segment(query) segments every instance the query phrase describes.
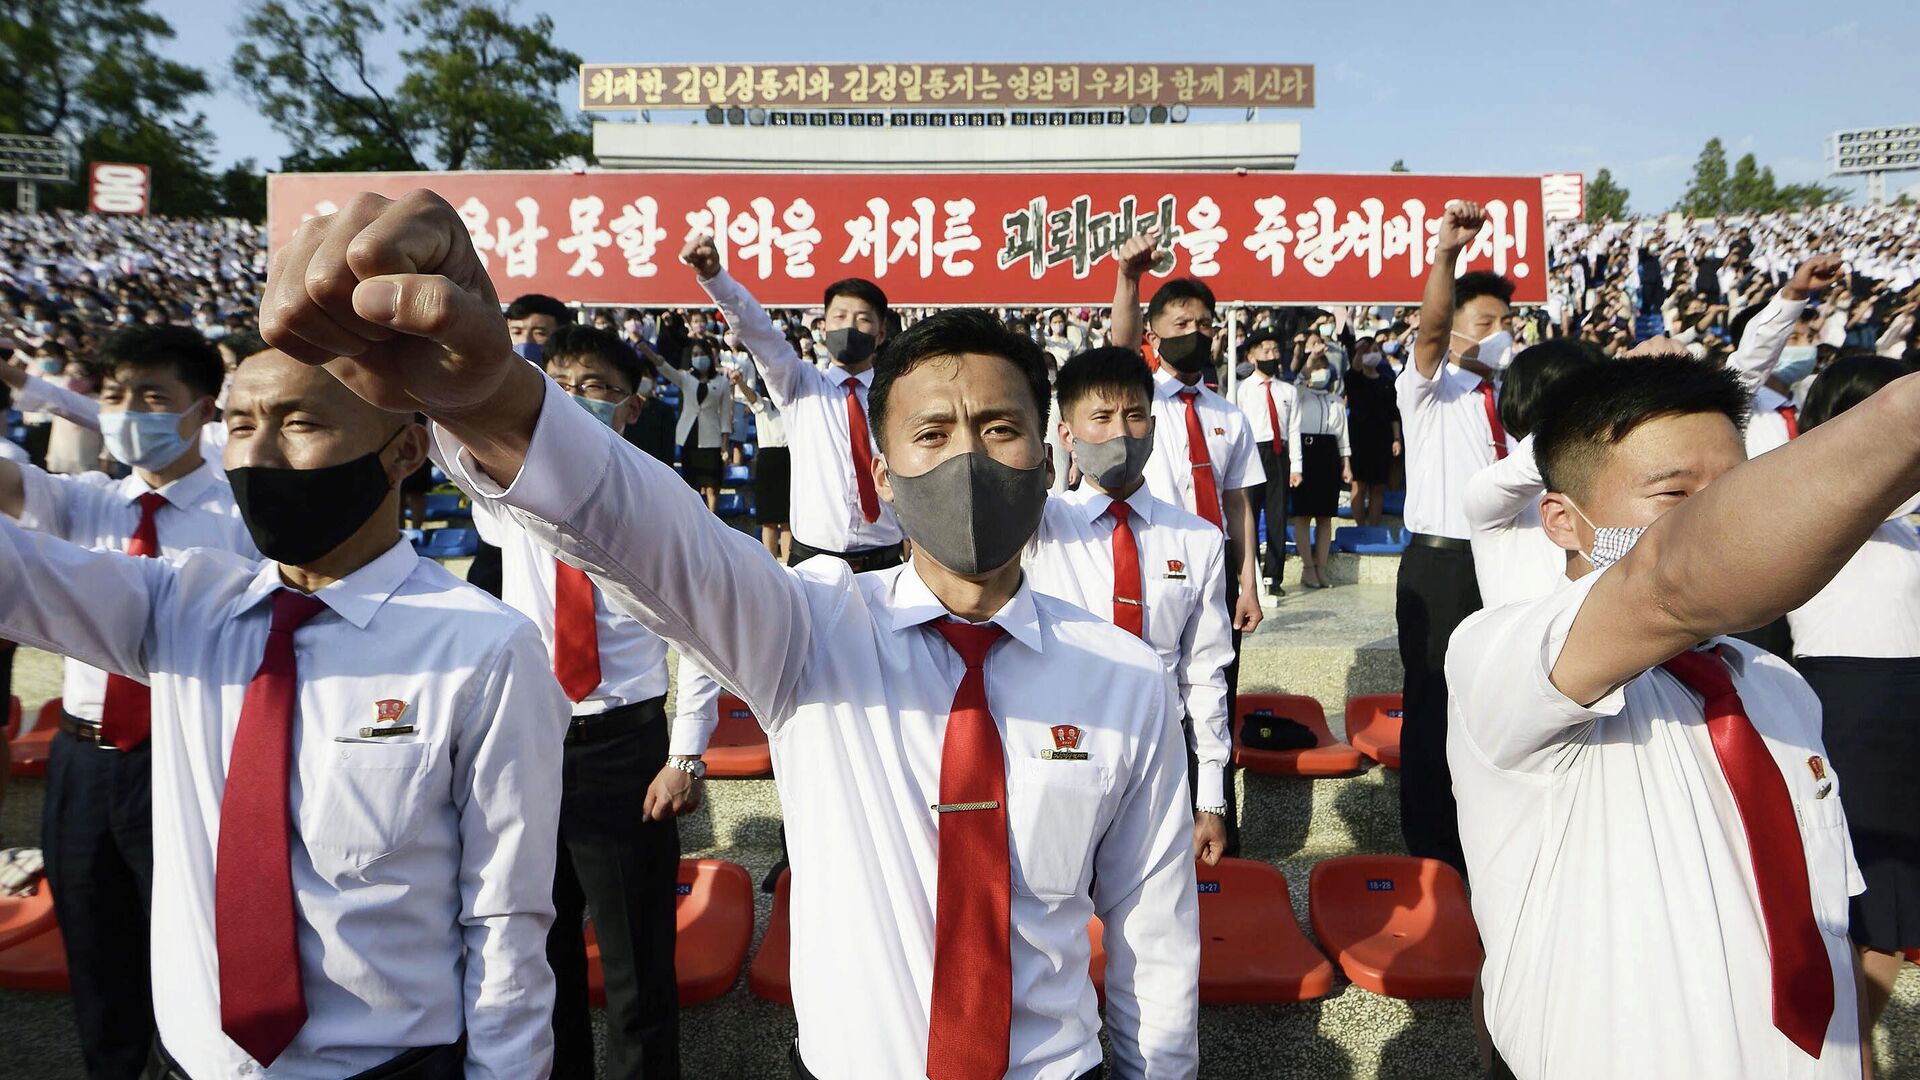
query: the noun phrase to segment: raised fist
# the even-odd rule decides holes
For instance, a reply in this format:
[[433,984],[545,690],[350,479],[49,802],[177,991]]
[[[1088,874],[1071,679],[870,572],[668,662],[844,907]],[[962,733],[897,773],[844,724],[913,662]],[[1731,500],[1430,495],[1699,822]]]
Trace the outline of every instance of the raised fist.
[[1438,245],[1441,251],[1457,252],[1471,244],[1488,218],[1479,203],[1464,201],[1449,202],[1444,212],[1438,236]]
[[713,237],[705,232],[695,232],[690,234],[680,256],[681,261],[695,270],[702,280],[710,279],[719,273],[722,268],[719,253]]
[[1159,248],[1159,235],[1157,231],[1151,230],[1144,233],[1138,233],[1128,238],[1119,249],[1116,257],[1122,274],[1128,278],[1137,280],[1156,265],[1166,254]]
[[1841,279],[1844,271],[1843,263],[1839,255],[1829,253],[1813,256],[1800,264],[1786,289],[1790,299],[1804,299],[1816,296]]

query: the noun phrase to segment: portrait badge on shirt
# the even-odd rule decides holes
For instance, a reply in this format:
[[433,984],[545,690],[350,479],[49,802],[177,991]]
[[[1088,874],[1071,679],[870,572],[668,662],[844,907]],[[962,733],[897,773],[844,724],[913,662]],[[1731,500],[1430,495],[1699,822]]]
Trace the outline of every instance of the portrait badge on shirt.
[[1828,779],[1826,769],[1821,757],[1814,755],[1807,760],[1807,765],[1817,785],[1816,798],[1821,799],[1828,797],[1832,790],[1832,782]]
[[1168,560],[1165,575],[1165,579],[1183,580],[1187,577],[1184,564],[1181,560]]
[[409,708],[409,703],[398,699],[382,699],[374,702],[376,726],[364,727],[360,729],[360,737],[365,738],[380,738],[414,733],[414,725],[400,723]]
[[1055,743],[1055,748],[1041,751],[1042,760],[1067,761],[1088,760],[1089,754],[1077,749],[1083,733],[1077,726],[1063,724],[1055,726],[1050,730]]

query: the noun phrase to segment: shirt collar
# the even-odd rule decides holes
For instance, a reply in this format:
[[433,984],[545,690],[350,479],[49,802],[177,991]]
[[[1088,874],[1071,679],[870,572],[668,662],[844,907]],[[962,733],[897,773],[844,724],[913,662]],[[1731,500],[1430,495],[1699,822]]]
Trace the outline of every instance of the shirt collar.
[[[1108,495],[1095,490],[1090,485],[1084,484],[1080,487],[1057,496],[1074,507],[1084,521],[1090,524],[1100,519],[1115,501]],[[1131,508],[1133,517],[1151,524],[1154,518],[1154,508],[1158,501],[1149,492],[1146,484],[1142,483],[1124,502]]]
[[152,488],[136,473],[131,474],[125,479],[123,489],[131,503],[150,491],[160,494],[171,505],[177,508],[189,508],[202,497],[215,482],[215,471],[210,463],[204,461],[200,466],[187,474],[157,488]]
[[[887,608],[891,621],[891,629],[896,633],[945,618],[951,615],[921,578],[911,561],[895,570]],[[1024,575],[1015,594],[988,622],[998,625],[1011,637],[1036,652],[1043,651],[1038,612],[1027,580]]]
[[870,390],[874,375],[874,367],[870,365],[867,369],[856,375],[850,375],[837,366],[828,367],[827,372],[836,387],[844,388],[844,384],[848,378],[853,378],[860,384],[861,388]]
[[[357,628],[364,630],[378,610],[406,581],[421,560],[410,542],[402,537],[382,555],[344,577],[331,583],[314,594],[330,608]],[[243,595],[240,610],[250,610],[278,590],[287,587],[280,574],[280,565],[272,560],[263,560],[254,578]]]

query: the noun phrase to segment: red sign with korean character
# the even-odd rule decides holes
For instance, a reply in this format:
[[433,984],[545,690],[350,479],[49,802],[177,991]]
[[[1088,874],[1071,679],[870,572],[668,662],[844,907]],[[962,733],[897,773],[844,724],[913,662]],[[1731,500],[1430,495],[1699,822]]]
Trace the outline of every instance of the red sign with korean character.
[[1548,277],[1540,178],[1206,173],[755,174],[751,173],[468,173],[288,174],[269,177],[270,235],[277,247],[308,217],[331,213],[363,189],[394,197],[420,186],[439,192],[464,220],[503,300],[532,291],[589,304],[652,306],[704,305],[708,298],[676,256],[690,230],[711,231],[731,273],[769,306],[818,306],[826,284],[849,276],[874,279],[897,305],[1104,305],[1111,301],[1116,251],[1137,231],[1155,229],[1169,247],[1142,287],[1147,295],[1165,278],[1190,275],[1207,283],[1223,303],[1418,303],[1444,208],[1454,198],[1484,203],[1489,222],[1465,254],[1462,270],[1493,270],[1515,281],[1517,303],[1545,303]]

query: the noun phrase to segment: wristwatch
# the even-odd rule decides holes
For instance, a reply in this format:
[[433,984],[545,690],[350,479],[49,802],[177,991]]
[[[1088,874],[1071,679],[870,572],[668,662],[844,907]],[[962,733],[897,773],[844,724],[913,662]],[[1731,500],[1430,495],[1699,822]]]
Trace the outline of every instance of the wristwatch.
[[687,773],[696,780],[704,780],[707,772],[707,764],[698,756],[670,756],[667,760],[667,766]]
[[1196,812],[1201,813],[1210,814],[1225,819],[1227,812],[1227,807],[1223,803],[1222,805],[1209,807],[1208,806],[1196,807]]

